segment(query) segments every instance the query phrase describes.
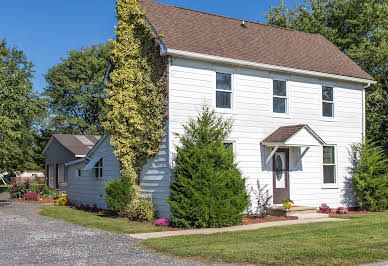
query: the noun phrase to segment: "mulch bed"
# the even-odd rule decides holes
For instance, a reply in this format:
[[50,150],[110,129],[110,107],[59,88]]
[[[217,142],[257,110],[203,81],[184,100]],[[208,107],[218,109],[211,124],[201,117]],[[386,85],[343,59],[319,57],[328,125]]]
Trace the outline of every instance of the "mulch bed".
[[243,220],[240,224],[241,225],[253,224],[260,223],[271,222],[288,220],[292,220],[296,219],[295,217],[271,216],[269,215],[264,218],[263,218],[256,216],[248,216],[245,218]]
[[[388,210],[387,210],[380,212],[365,211],[359,210],[352,210],[347,213],[349,214],[343,214],[344,216],[349,215],[366,214],[375,214],[388,213]],[[336,215],[336,213],[334,212],[329,214],[331,215],[329,216],[333,215]]]
[[43,204],[53,203],[54,205],[55,201],[54,199],[44,199],[36,201],[31,200],[17,199],[11,199],[12,201],[26,203]]

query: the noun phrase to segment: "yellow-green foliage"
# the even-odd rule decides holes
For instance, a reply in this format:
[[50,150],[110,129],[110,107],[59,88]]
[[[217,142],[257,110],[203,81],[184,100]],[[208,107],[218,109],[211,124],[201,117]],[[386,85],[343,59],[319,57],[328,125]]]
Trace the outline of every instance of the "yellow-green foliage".
[[110,109],[107,116],[107,121],[103,124],[112,137],[110,142],[116,149],[115,154],[121,164],[121,176],[138,177],[141,169],[147,159],[155,156],[159,149],[164,133],[164,129],[167,113],[167,58],[160,57],[160,49],[151,27],[146,22],[145,14],[141,9],[137,0],[116,0],[117,6],[118,27],[116,27],[116,40],[112,40],[114,47],[111,58],[113,69],[109,76],[107,105]]

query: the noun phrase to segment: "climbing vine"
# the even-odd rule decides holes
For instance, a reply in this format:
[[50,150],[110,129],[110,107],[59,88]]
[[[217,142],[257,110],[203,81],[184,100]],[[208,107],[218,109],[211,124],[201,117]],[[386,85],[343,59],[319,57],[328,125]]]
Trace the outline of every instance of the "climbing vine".
[[106,101],[109,109],[104,127],[111,136],[111,143],[116,149],[115,154],[121,164],[121,177],[135,177],[137,182],[141,169],[148,159],[154,157],[159,150],[164,133],[164,128],[167,115],[167,76],[168,67],[167,58],[160,56],[160,47],[151,26],[146,24],[146,17],[137,0],[116,0],[117,5],[116,9],[118,22],[115,33],[117,39],[112,41],[114,47],[111,57],[113,68],[109,75],[108,87],[107,91],[108,97]]

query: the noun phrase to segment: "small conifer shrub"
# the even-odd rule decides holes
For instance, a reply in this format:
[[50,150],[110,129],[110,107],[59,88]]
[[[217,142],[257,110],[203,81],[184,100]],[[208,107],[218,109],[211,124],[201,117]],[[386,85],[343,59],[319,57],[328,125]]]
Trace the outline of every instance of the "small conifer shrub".
[[240,222],[244,216],[244,211],[248,205],[248,196],[246,192],[245,182],[235,162],[232,147],[225,148],[223,141],[231,133],[232,121],[216,114],[214,111],[205,106],[198,118],[190,120],[184,127],[184,135],[179,135],[181,146],[177,148],[176,164],[174,178],[170,187],[171,194],[169,200],[171,211],[171,219],[174,226],[185,228],[221,227],[234,225]]
[[356,202],[362,209],[372,211],[382,211],[388,208],[388,160],[385,156],[382,148],[368,141],[364,141],[366,142],[353,146],[353,150],[356,154],[356,159],[354,169],[354,178],[353,180],[354,190],[356,194]]

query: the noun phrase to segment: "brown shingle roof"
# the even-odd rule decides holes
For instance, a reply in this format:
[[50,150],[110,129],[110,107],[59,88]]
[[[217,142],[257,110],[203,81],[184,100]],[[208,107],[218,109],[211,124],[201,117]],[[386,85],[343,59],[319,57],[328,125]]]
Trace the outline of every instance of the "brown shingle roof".
[[146,14],[147,18],[158,34],[163,36],[162,41],[168,49],[172,49],[241,60],[259,63],[293,68],[372,80],[374,79],[324,37],[320,35],[301,32],[267,25],[254,22],[245,22],[246,27],[241,26],[241,20],[163,4],[148,0],[139,0]]
[[262,141],[264,142],[273,143],[280,142],[282,143],[286,141],[300,130],[306,126],[307,125],[301,124],[300,125],[296,125],[286,126],[280,127]]
[[89,152],[98,141],[101,137],[102,136],[90,135],[84,135],[62,134],[53,134],[53,138],[54,138],[59,142],[67,149],[75,155],[84,156]]

